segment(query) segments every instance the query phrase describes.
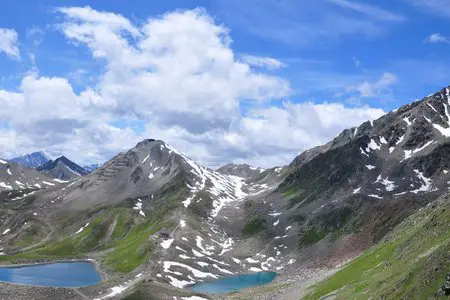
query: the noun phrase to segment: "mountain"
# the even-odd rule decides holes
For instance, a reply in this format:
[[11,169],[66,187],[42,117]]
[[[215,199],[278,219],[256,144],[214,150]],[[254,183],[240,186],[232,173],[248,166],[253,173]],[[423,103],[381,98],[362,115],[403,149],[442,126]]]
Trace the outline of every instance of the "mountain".
[[[40,190],[16,200],[10,193],[0,193],[3,216],[0,232],[6,232],[0,241],[3,254],[0,259],[4,263],[56,259],[89,258],[95,260],[108,279],[100,285],[77,290],[86,298],[109,297],[136,299],[184,297],[194,296],[187,287],[196,283],[237,274],[265,271],[277,271],[277,280],[269,287],[253,288],[234,295],[243,299],[297,299],[303,296],[315,299],[326,295],[340,299],[391,298],[432,298],[437,292],[439,281],[448,268],[448,183],[450,179],[450,105],[449,88],[391,112],[374,121],[344,131],[327,144],[305,151],[285,167],[257,170],[245,165],[230,165],[214,170],[202,166],[164,142],[152,139],[144,140],[128,151],[117,155],[94,172],[45,190]],[[334,273],[331,277],[307,291],[304,287]],[[61,157],[49,170],[70,165]]]
[[83,165],[83,169],[86,171],[84,172],[90,173],[94,171],[100,167],[100,165],[98,164],[92,164],[84,166]]
[[51,160],[44,152],[40,151],[39,152],[35,152],[21,156],[10,159],[9,162],[15,163],[15,164],[23,166],[27,168],[36,168],[46,163]]
[[263,172],[265,171],[265,169],[256,167],[253,167],[247,164],[227,164],[217,169],[216,171],[222,174],[238,176],[244,178],[248,178],[255,177],[259,175]]
[[63,180],[69,180],[83,176],[89,173],[82,167],[73,162],[64,156],[61,156],[55,160],[51,160],[44,164],[38,167],[37,170],[43,173],[53,177]]

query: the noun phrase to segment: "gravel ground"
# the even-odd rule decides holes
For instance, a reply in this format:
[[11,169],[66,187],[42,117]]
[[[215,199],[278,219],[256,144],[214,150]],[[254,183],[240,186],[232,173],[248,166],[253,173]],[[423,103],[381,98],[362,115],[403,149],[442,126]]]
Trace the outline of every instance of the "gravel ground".
[[41,287],[28,286],[24,285],[12,284],[4,283],[0,283],[0,299],[3,300],[45,300],[52,299],[57,300],[61,299],[68,300],[80,300],[86,299],[74,289],[63,288]]

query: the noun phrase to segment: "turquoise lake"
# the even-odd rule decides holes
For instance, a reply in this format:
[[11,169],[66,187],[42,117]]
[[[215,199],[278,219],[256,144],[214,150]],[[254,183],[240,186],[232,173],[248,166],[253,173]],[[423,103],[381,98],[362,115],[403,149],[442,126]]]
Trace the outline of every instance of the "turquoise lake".
[[98,272],[93,264],[88,262],[60,262],[56,263],[52,263],[27,266],[0,267],[0,281],[19,284],[23,284],[39,286],[62,287],[80,287],[94,285],[101,281],[101,276]]
[[263,285],[272,282],[275,278],[277,274],[274,272],[259,272],[252,274],[246,274],[234,276],[207,282],[197,284],[191,287],[192,291],[199,292],[215,294],[220,294],[238,291],[250,287]]

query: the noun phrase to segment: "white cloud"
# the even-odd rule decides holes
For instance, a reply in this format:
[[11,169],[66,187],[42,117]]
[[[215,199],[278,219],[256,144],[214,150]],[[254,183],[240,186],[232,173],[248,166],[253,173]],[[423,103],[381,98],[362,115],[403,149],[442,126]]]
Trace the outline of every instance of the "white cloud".
[[[77,47],[87,47],[93,58],[105,64],[94,85],[87,85],[81,90],[73,88],[69,79],[76,81],[76,74],[86,74],[80,69],[68,78],[41,76],[36,70],[23,78],[19,87],[13,91],[0,89],[0,124],[7,123],[6,129],[0,130],[0,138],[5,156],[43,149],[54,155],[64,154],[82,164],[107,159],[118,152],[129,148],[145,137],[163,139],[199,161],[211,166],[231,161],[247,161],[265,166],[288,163],[298,152],[328,141],[343,129],[381,115],[384,111],[367,107],[347,108],[341,104],[283,103],[278,106],[270,106],[291,95],[290,83],[282,78],[266,74],[261,68],[253,70],[254,64],[237,58],[231,47],[232,41],[227,27],[218,24],[202,9],[173,12],[135,24],[121,15],[86,8],[61,8],[56,11],[64,16],[58,29]],[[392,79],[388,75],[379,80],[380,88]],[[244,116],[240,115],[242,100],[249,107]],[[265,61],[264,66],[277,63]],[[128,121],[138,127],[134,130]]]
[[0,28],[0,52],[2,52],[11,57],[15,59],[20,59],[20,53],[18,47],[18,37],[17,33],[14,29]]
[[237,27],[261,38],[283,43],[293,47],[303,47],[307,48],[325,46],[350,38],[368,38],[372,39],[387,34],[391,27],[400,23],[406,18],[402,16],[376,6],[362,3],[367,1],[352,2],[343,0],[325,1],[272,0],[258,1],[224,0],[218,0],[214,2],[218,7],[220,19],[232,23],[234,27]]
[[285,102],[279,107],[257,108],[250,111],[247,116],[241,118],[232,124],[228,130],[215,130],[202,134],[192,134],[182,128],[173,127],[168,130],[159,128],[149,124],[147,132],[156,132],[182,151],[211,166],[216,166],[232,161],[239,163],[244,162],[265,167],[287,164],[298,154],[312,147],[326,143],[345,129],[382,116],[385,112],[381,109],[376,109],[365,106],[358,108],[348,108],[339,103],[325,103],[321,104],[305,103],[295,103]]
[[347,87],[347,92],[357,92],[359,95],[359,97],[375,97],[380,95],[387,91],[389,91],[390,87],[398,81],[397,77],[393,74],[385,71],[377,81],[373,82],[364,81],[364,82],[360,84]]
[[31,40],[35,46],[38,46],[43,42],[45,34],[45,31],[38,27],[34,26],[32,27],[27,29],[26,31],[26,35],[27,39]]
[[432,43],[450,43],[450,38],[439,33],[434,33],[425,39],[425,42]]
[[286,67],[287,65],[279,60],[269,57],[265,57],[248,55],[244,55],[243,57],[242,55],[242,61],[252,66],[264,68],[266,68],[270,70],[272,69],[276,69]]
[[373,18],[386,21],[404,21],[405,17],[401,15],[393,13],[384,9],[371,5],[355,1],[339,0],[328,0],[329,2],[339,6],[343,8],[349,9],[366,15]]

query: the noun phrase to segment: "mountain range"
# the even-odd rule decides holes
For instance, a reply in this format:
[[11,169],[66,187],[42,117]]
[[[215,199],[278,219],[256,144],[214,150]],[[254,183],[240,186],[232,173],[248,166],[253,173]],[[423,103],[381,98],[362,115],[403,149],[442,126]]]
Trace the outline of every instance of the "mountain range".
[[[0,165],[0,183],[10,186],[9,191],[0,193],[2,220],[0,226],[2,255],[0,259],[3,263],[84,258],[95,260],[108,279],[99,286],[80,288],[73,297],[132,299],[209,299],[215,296],[195,294],[186,289],[193,284],[237,274],[267,271],[278,272],[277,280],[269,287],[254,288],[229,296],[245,299],[317,299],[324,297],[331,299],[425,299],[439,296],[439,289],[450,266],[449,196],[450,168],[450,90],[446,88],[419,101],[406,105],[379,118],[345,130],[328,143],[305,151],[286,166],[264,169],[243,165],[229,164],[216,170],[202,166],[161,140],[147,139],[126,152],[120,153],[90,174],[63,156],[38,168],[42,173],[3,161]],[[32,187],[32,183],[19,185],[7,180],[8,170],[30,180],[45,181],[47,175],[57,179],[54,185],[45,188]],[[34,294],[49,291],[33,288]],[[60,289],[58,293],[70,293],[71,289]]]
[[36,168],[42,165],[51,160],[49,156],[47,156],[44,152],[40,151],[39,152],[35,152],[21,156],[10,159],[9,162],[17,164],[27,168]]

